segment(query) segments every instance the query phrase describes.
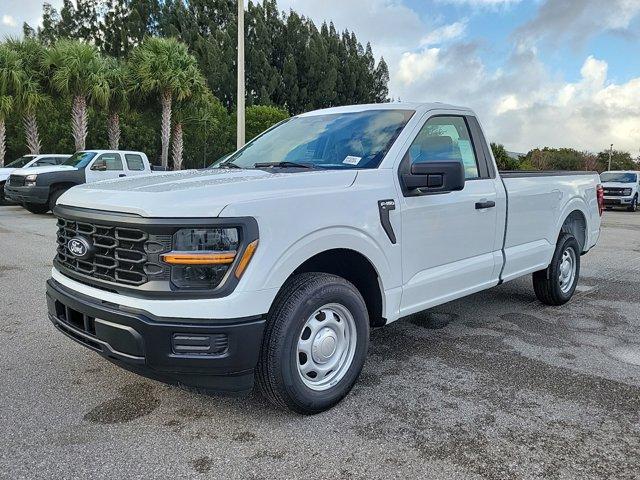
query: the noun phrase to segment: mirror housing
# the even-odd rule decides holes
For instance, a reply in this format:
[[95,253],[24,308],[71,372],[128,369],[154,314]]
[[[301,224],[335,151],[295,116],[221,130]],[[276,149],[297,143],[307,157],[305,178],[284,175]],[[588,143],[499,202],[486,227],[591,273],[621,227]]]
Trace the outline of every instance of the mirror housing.
[[406,190],[411,194],[425,194],[446,193],[463,190],[465,183],[465,171],[463,163],[459,161],[440,161],[436,162],[425,162],[415,163],[411,165],[411,173],[402,175],[402,179]]

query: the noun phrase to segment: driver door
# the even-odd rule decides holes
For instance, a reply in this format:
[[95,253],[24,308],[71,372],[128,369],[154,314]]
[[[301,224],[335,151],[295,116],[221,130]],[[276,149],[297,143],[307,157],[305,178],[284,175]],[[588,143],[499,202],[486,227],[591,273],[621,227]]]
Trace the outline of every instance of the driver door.
[[123,165],[122,159],[120,153],[104,153],[97,157],[86,170],[85,173],[87,183],[110,179],[112,179],[126,176]]
[[437,115],[428,119],[422,127],[402,161],[400,171],[407,171],[415,163],[459,161],[465,166],[465,184],[462,190],[442,193],[422,192],[418,190],[403,192],[402,227],[402,247],[403,291],[401,305],[401,315],[407,315],[488,287],[491,282],[495,264],[494,253],[497,223],[495,178],[483,168],[479,168],[478,157],[483,154],[474,145],[470,131],[468,119],[463,115]]

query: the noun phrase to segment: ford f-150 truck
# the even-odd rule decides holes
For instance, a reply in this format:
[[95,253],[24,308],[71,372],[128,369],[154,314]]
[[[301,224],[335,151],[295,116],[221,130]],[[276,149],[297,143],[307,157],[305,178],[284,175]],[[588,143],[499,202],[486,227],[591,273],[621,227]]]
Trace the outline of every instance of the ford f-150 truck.
[[640,172],[634,171],[608,171],[601,174],[601,180],[604,192],[604,200],[606,208],[621,207],[626,207],[628,211],[633,212],[637,211],[640,188]]
[[48,154],[42,154],[36,155],[28,154],[30,155],[25,155],[13,161],[0,169],[0,204],[4,202],[4,186],[10,174],[19,169],[59,165],[69,158],[72,155]]
[[31,212],[41,214],[53,209],[58,199],[65,191],[74,186],[104,180],[151,173],[151,167],[145,154],[141,152],[105,150],[88,150],[78,152],[59,165],[24,168],[11,172],[9,178],[4,187],[5,196],[8,200],[22,205]]
[[337,404],[354,385],[365,363],[370,329],[532,273],[535,295],[546,305],[562,305],[572,297],[578,281],[581,257],[595,245],[599,237],[602,194],[596,172],[499,172],[475,114],[469,109],[439,104],[388,104],[336,108],[303,114],[284,121],[247,144],[214,169],[169,173],[78,186],[61,195],[54,211],[58,218],[57,254],[47,289],[49,319],[63,334],[121,366],[154,379],[208,391],[244,392],[252,388],[255,378],[263,393],[276,405],[311,415]]

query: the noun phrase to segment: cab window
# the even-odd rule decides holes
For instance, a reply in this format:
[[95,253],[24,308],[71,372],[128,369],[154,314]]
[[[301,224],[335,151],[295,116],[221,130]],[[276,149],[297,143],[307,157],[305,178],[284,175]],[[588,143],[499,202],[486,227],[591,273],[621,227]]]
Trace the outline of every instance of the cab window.
[[94,163],[91,169],[101,171],[123,171],[123,164],[119,154],[112,154],[110,153],[101,155]]
[[410,148],[408,154],[411,164],[417,163],[451,161],[460,161],[464,164],[466,180],[479,178],[479,173],[477,160],[474,150],[468,126],[464,118],[456,116],[439,116],[429,119],[417,136]]
[[53,166],[58,165],[65,159],[62,157],[45,157],[36,161],[34,165],[32,166]]
[[136,154],[125,154],[125,157],[128,169],[131,171],[144,171],[144,165],[143,160],[141,156]]

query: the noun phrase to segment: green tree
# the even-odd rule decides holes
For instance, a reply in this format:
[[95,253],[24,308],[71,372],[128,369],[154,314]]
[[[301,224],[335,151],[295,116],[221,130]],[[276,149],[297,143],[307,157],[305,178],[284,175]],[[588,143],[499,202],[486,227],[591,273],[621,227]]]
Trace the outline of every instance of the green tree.
[[[612,158],[611,165],[611,170],[633,170],[638,169],[638,164],[633,159],[630,153],[618,150],[614,150],[611,157]],[[610,151],[606,150],[601,152],[597,155],[598,169],[601,172],[608,170],[609,162],[609,157]]]
[[59,40],[49,51],[46,58],[45,65],[50,69],[52,86],[57,91],[72,98],[71,120],[72,130],[76,151],[85,149],[88,130],[88,105],[93,104],[97,106],[104,107],[108,105],[109,97],[109,84],[106,77],[106,64],[95,46],[80,41],[68,40]]
[[17,53],[6,45],[0,45],[0,167],[4,166],[6,150],[6,119],[13,109],[15,96],[22,85],[23,79],[22,65],[19,57]]
[[502,144],[491,143],[491,148],[499,170],[517,170],[520,168],[518,160],[515,159],[510,156]]
[[43,71],[43,64],[46,53],[46,49],[40,42],[33,38],[26,38],[22,40],[12,39],[7,40],[8,47],[14,50],[19,56],[23,75],[21,84],[17,91],[15,98],[15,106],[22,116],[22,122],[27,146],[31,154],[40,154],[41,146],[40,134],[38,126],[38,113],[51,101],[45,90],[46,77]]
[[129,109],[129,93],[131,89],[131,79],[128,66],[121,60],[110,57],[106,59],[106,78],[109,89],[109,93],[107,115],[107,135],[110,149],[117,150],[119,147],[121,132],[120,123],[120,115]]
[[201,89],[204,82],[195,58],[189,53],[186,45],[175,39],[149,38],[133,51],[131,63],[134,82],[143,94],[159,95],[162,110],[161,125],[161,142],[162,146],[161,161],[164,167],[168,166],[172,105],[173,100],[183,101],[189,98],[196,92]]
[[245,116],[246,118],[246,131],[248,139],[253,139],[274,125],[290,117],[287,111],[277,107],[256,105],[254,106],[247,107]]

